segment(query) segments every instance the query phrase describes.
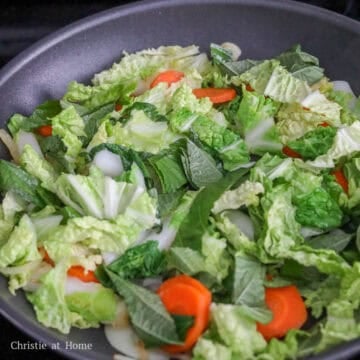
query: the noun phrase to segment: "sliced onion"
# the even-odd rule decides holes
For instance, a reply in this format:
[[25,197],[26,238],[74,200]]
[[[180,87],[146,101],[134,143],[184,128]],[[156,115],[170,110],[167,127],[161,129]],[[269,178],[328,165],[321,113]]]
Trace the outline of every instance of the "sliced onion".
[[222,47],[231,52],[232,56],[232,60],[235,61],[240,57],[242,52],[240,48],[240,47],[235,44],[231,42],[225,42],[221,44],[221,48]]
[[107,176],[113,177],[121,175],[123,171],[124,170],[122,161],[120,156],[115,154],[110,151],[106,149],[99,151],[95,156],[93,160],[93,164],[95,165]]
[[100,284],[93,282],[84,282],[80,280],[75,277],[69,276],[67,276],[65,284],[65,294],[68,295],[78,292],[86,292],[93,293],[98,291],[101,286]]
[[158,241],[158,246],[160,250],[169,249],[171,245],[175,239],[177,231],[177,230],[172,227],[169,220],[165,220],[163,225],[162,230],[158,233],[154,231],[150,232],[148,235],[146,240],[154,240]]
[[42,236],[47,232],[54,228],[60,224],[64,216],[60,215],[50,215],[50,216],[43,218],[37,218],[33,219],[33,221],[37,234],[38,238]]
[[43,155],[39,144],[34,134],[30,132],[19,131],[16,136],[15,141],[16,141],[19,153],[21,155],[25,146],[26,145],[30,145],[33,149],[34,151],[38,153],[39,156],[43,158]]
[[254,240],[254,227],[252,221],[250,217],[244,213],[238,210],[228,210],[224,212],[224,213],[237,228],[247,236],[250,240]]
[[163,281],[162,277],[155,277],[153,278],[147,278],[143,280],[142,285],[144,287],[152,291],[154,291],[158,289],[162,283]]
[[137,84],[137,86],[134,92],[133,93],[134,96],[138,96],[142,94],[149,89],[149,81],[141,80],[139,80]]
[[251,148],[252,143],[259,139],[270,129],[275,125],[274,118],[270,117],[264,120],[258,123],[260,124],[257,126],[252,130],[245,136],[245,141],[247,145]]
[[307,227],[301,227],[300,231],[301,235],[305,238],[311,238],[309,237],[320,235],[324,233],[325,231],[321,229],[317,228]]
[[114,252],[104,252],[103,254],[102,252],[103,261],[105,265],[107,265],[114,261],[119,255]]
[[0,272],[5,275],[7,276],[14,275],[22,273],[26,273],[31,272],[37,267],[40,265],[41,261],[42,260],[37,260],[24,264],[24,265],[9,267],[0,268]]
[[113,326],[109,325],[105,325],[105,335],[110,344],[117,350],[122,353],[135,359],[160,360],[169,360],[169,355],[159,350],[146,350],[143,345],[141,341],[131,327],[114,328]]
[[129,327],[130,325],[129,320],[129,316],[126,305],[123,301],[118,301],[116,312],[115,320],[109,325],[111,325],[115,328],[120,328]]
[[17,146],[13,139],[7,131],[3,129],[0,129],[0,139],[8,149],[9,151],[11,156],[16,163],[19,163],[20,157],[19,151]]
[[347,81],[338,80],[332,82],[333,86],[333,90],[338,91],[340,91],[348,93],[354,96],[355,96],[353,91],[350,85]]

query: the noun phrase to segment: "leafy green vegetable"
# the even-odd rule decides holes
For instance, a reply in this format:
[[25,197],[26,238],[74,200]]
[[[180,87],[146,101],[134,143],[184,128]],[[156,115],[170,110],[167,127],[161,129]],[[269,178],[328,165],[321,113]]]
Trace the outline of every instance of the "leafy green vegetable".
[[360,203],[360,157],[355,157],[345,164],[343,168],[345,177],[348,182],[348,201],[346,201],[346,206],[354,211],[359,207]]
[[255,307],[265,308],[265,291],[263,283],[265,278],[265,268],[257,260],[240,253],[235,256],[234,282],[232,298],[234,304],[243,305],[250,307]]
[[308,161],[308,164],[313,167],[320,168],[331,168],[335,167],[335,163],[342,158],[352,155],[360,151],[360,121],[355,121],[352,125],[339,128],[336,135],[333,143],[330,149],[324,154],[319,156],[312,161]]
[[279,105],[271,99],[247,90],[244,86],[242,93],[243,95],[236,116],[236,124],[240,131],[245,137],[245,141],[252,152],[261,154],[267,151],[274,152],[278,152],[282,147],[277,129],[273,118],[277,111],[278,111]]
[[34,111],[30,117],[25,117],[19,114],[16,114],[11,117],[7,125],[10,132],[14,137],[19,130],[22,130],[28,132],[32,131],[40,126],[47,125],[51,123],[51,118],[55,116],[62,111],[59,101],[55,100],[51,100],[45,102],[37,107]]
[[112,129],[115,143],[132,148],[137,151],[142,151],[154,154],[167,147],[176,140],[175,135],[170,130],[167,122],[163,121],[152,121],[143,110],[134,110],[131,114],[131,119],[124,124],[118,123],[115,124]]
[[21,155],[20,162],[27,172],[40,180],[43,187],[51,191],[54,191],[54,184],[58,176],[57,172],[53,168],[46,160],[39,156],[37,152],[29,145],[25,145],[24,149]]
[[167,254],[167,259],[169,268],[174,268],[183,273],[189,275],[195,275],[200,273],[206,269],[205,260],[203,256],[200,251],[193,250],[189,248],[185,247],[180,247],[172,246]]
[[176,328],[177,333],[181,341],[185,341],[186,335],[187,335],[187,331],[194,325],[194,316],[178,315],[173,314],[171,315],[174,320]]
[[339,206],[334,199],[330,196],[328,192],[322,188],[318,188],[303,197],[297,202],[296,219],[302,225],[315,227],[326,230],[340,226],[343,216],[343,214]]
[[340,116],[341,106],[334,102],[330,100],[318,90],[313,92],[304,99],[301,103],[302,106],[305,107],[306,111],[310,110],[312,112],[320,114],[325,117],[330,125],[337,126],[341,124],[340,120]]
[[226,239],[220,236],[221,235],[216,232],[209,231],[205,232],[202,238],[202,247],[201,251],[203,255],[204,259],[204,267],[201,272],[206,272],[210,274],[219,283],[228,276],[230,267],[232,266],[232,259],[229,254],[227,250],[227,244]]
[[158,241],[148,241],[143,244],[138,245],[129,249],[122,255],[108,266],[108,269],[123,278],[128,279],[135,279],[156,276],[162,273],[166,267],[165,254],[158,249]]
[[159,114],[156,107],[153,104],[145,102],[135,102],[121,112],[121,122],[126,123],[131,117],[131,115],[132,111],[137,110],[142,110],[148,117],[150,119],[155,122],[160,121],[167,121],[167,118],[163,115]]
[[325,154],[331,147],[333,143],[337,130],[334,128],[329,126],[327,127],[318,127],[308,132],[304,135],[296,140],[290,141],[287,145],[293,150],[297,152],[301,155],[303,159],[308,160],[314,160],[318,156]]
[[63,98],[67,102],[80,105],[85,108],[88,112],[92,112],[105,105],[112,104],[117,101],[123,104],[130,102],[129,95],[135,90],[136,86],[135,82],[131,82],[127,83],[119,82],[112,84],[103,84],[96,86],[86,86],[74,81],[69,84],[68,89]]
[[301,137],[309,131],[316,129],[320,124],[329,121],[326,117],[320,114],[305,110],[300,104],[294,103],[292,104],[288,104],[282,105],[279,111],[276,116],[278,121],[276,125],[281,139],[283,143],[287,143]]
[[249,162],[249,154],[245,143],[240,136],[223,126],[217,124],[208,118],[200,115],[192,124],[192,130],[203,144],[216,151],[219,158],[223,161],[224,169],[230,171],[236,170],[236,169]]
[[52,123],[52,134],[55,136],[59,136],[66,147],[65,158],[67,161],[74,162],[76,157],[80,152],[82,147],[82,143],[79,137],[85,135],[84,128],[84,124],[83,119],[79,116],[74,107],[69,107],[51,119]]
[[351,125],[354,121],[359,120],[359,100],[352,94],[347,92],[330,89],[326,92],[326,96],[327,96],[329,100],[335,101],[337,103],[341,106],[341,111],[340,115],[341,123],[344,124]]
[[23,215],[18,225],[14,229],[6,243],[0,247],[0,268],[7,267],[11,265],[15,265],[24,264],[31,261],[40,260],[41,256],[37,248],[37,238],[34,226],[30,219],[27,215]]
[[319,60],[315,57],[308,53],[302,51],[301,46],[298,44],[293,46],[293,47],[277,56],[276,59],[280,61],[280,64],[286,68],[295,77],[308,82],[311,85],[315,83],[321,79],[324,75],[324,69],[319,66]]
[[127,307],[132,324],[137,334],[147,347],[159,346],[165,344],[182,344],[176,330],[176,325],[174,320],[165,309],[159,297],[155,294],[141,287],[131,283],[109,270],[105,270],[112,282],[113,286],[119,294],[123,297]]
[[73,172],[73,167],[69,161],[65,158],[65,154],[67,150],[66,146],[63,143],[59,136],[50,136],[48,137],[43,137],[39,138],[39,144],[42,151],[46,160],[50,162],[50,163],[58,173],[65,172]]
[[200,190],[190,208],[189,212],[181,224],[174,242],[174,246],[181,247],[188,247],[195,250],[200,250],[202,237],[208,226],[208,220],[210,213],[215,201],[221,196],[221,194],[233,185],[241,180],[241,179],[247,171],[246,169],[241,169],[239,170],[228,174],[223,179]]
[[100,323],[107,323],[115,320],[117,307],[117,299],[113,291],[99,286],[98,290],[94,292],[76,292],[65,296],[66,305],[71,312],[79,314],[82,317],[81,322],[84,322],[81,327],[98,327]]
[[246,181],[234,190],[229,190],[224,192],[218,200],[214,204],[212,211],[215,214],[219,213],[225,210],[232,209],[239,209],[242,205],[248,206],[252,205],[257,206],[259,203],[259,197],[258,195],[264,193],[264,188],[262,184],[255,182]]
[[3,194],[8,191],[12,191],[16,195],[28,202],[33,204],[38,207],[41,208],[46,205],[51,198],[48,193],[45,189],[41,189],[38,180],[34,177],[19,167],[11,163],[4,160],[0,160],[0,190]]
[[170,215],[178,206],[180,203],[181,199],[184,195],[185,194],[185,190],[178,190],[178,191],[170,193],[160,194],[158,196],[158,208],[160,213],[160,217],[166,217]]
[[56,267],[49,271],[41,280],[41,284],[38,290],[33,293],[27,294],[27,299],[33,304],[36,315],[38,321],[47,327],[54,328],[65,334],[69,333],[71,325],[80,317],[70,311],[66,304],[64,291],[66,276],[66,271],[67,267],[65,263],[59,263]]
[[257,352],[258,353],[265,349],[266,345],[266,342],[260,333],[256,331],[256,325],[255,320],[248,316],[245,309],[237,305],[213,304],[211,310],[211,314],[213,321],[221,340],[232,352],[234,357],[243,358],[253,358]]
[[347,233],[340,229],[336,229],[326,234],[321,235],[310,238],[308,242],[311,247],[319,249],[332,249],[336,251],[336,252],[340,252],[344,250],[350,242],[355,235]]
[[243,83],[250,85],[253,90],[260,94],[264,94],[265,89],[270,78],[274,70],[279,66],[279,62],[276,60],[265,60],[265,61],[258,63],[254,66],[251,66],[248,70],[244,72],[239,76],[233,78],[233,82],[235,85],[239,85]]
[[277,66],[272,73],[270,78],[264,90],[264,95],[268,96],[274,100],[281,102],[287,103],[300,102],[310,94],[311,90],[305,81],[299,79],[295,77],[287,71],[281,66]]
[[195,347],[193,351],[193,360],[216,360],[220,359],[225,360],[231,360],[232,356],[231,351],[227,346],[217,342],[201,337],[197,342]]
[[154,170],[161,185],[160,189],[162,193],[170,193],[174,192],[178,190],[182,187],[187,184],[187,180],[183,168],[181,161],[181,156],[180,151],[177,146],[171,146],[170,149],[148,158],[147,161],[151,166]]
[[215,161],[210,155],[199,147],[195,145],[191,140],[187,140],[183,148],[183,154],[181,157],[185,173],[190,183],[197,188],[203,187],[215,182],[219,181],[223,176],[222,172],[219,170]]
[[112,103],[104,105],[103,106],[91,112],[84,115],[83,114],[83,119],[85,124],[84,131],[86,135],[86,139],[84,142],[84,146],[87,146],[92,138],[93,138],[98,129],[101,124],[106,118],[114,109],[114,105],[115,104]]

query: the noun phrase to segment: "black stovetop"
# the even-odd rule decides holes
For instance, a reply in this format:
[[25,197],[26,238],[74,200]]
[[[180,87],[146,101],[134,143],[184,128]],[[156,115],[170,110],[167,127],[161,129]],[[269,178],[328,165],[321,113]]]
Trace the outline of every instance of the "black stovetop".
[[[134,2],[135,1],[117,1],[111,0],[101,1],[75,0],[39,1],[35,0],[26,2],[19,0],[3,0],[1,4],[0,19],[0,68],[21,51],[29,46],[39,39],[61,27],[81,18],[118,5]],[[12,350],[11,347],[12,342],[26,343],[33,341],[0,316],[1,322],[0,346],[1,352],[0,358],[8,360],[25,360],[41,358],[43,360],[60,360],[64,358],[59,355],[45,350],[34,350],[30,351]],[[315,5],[337,12],[356,19],[360,20],[360,0],[296,0],[298,1]]]

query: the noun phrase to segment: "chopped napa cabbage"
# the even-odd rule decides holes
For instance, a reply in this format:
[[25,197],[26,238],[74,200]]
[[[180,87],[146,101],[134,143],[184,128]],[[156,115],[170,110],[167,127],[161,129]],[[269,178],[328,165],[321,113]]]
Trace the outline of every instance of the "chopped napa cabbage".
[[156,221],[156,203],[154,199],[149,196],[144,187],[125,182],[118,182],[107,176],[104,176],[102,172],[95,167],[91,167],[89,176],[66,174],[61,175],[55,183],[56,192],[59,197],[65,204],[70,206],[83,215],[90,215],[102,219],[115,219],[117,215],[125,213],[135,218],[136,222],[147,224],[154,224]]
[[312,167],[319,168],[331,168],[335,167],[335,163],[342,158],[345,158],[351,156],[355,153],[360,151],[360,121],[355,121],[352,125],[339,128],[335,137],[333,144],[329,150],[324,154],[319,156],[312,161],[309,161],[306,163]]
[[198,46],[192,45],[187,47],[173,46],[162,46],[156,49],[148,49],[132,54],[125,53],[120,62],[115,64],[109,69],[95,75],[92,81],[94,85],[111,84],[123,81],[137,81],[148,78],[163,70],[171,69],[183,71],[193,67],[201,73],[207,70],[208,62],[207,57],[199,53]]
[[68,161],[74,162],[82,147],[82,143],[79,137],[81,136],[85,136],[84,128],[85,126],[84,122],[73,106],[70,106],[57,115],[51,119],[52,123],[52,134],[59,136],[62,140],[67,149],[65,156]]
[[264,91],[264,95],[269,97],[277,101],[287,103],[300,102],[310,94],[311,90],[306,82],[295,77],[284,68],[278,65],[273,71]]
[[229,209],[239,209],[241,206],[258,205],[259,201],[258,195],[264,193],[264,188],[261,183],[255,182],[246,181],[237,188],[233,190],[229,190],[223,193],[219,199],[215,202],[213,207],[212,212],[216,214]]
[[117,299],[112,290],[106,289],[99,284],[96,284],[93,291],[84,293],[80,291],[67,295],[65,293],[65,287],[67,276],[67,269],[68,265],[64,262],[61,262],[52,269],[40,279],[40,286],[36,291],[27,295],[28,300],[33,304],[38,321],[47,327],[54,328],[65,334],[69,333],[72,326],[81,328],[98,327],[101,322],[110,322],[116,318]]
[[143,151],[152,153],[156,153],[165,148],[166,148],[177,139],[176,135],[170,131],[168,124],[162,121],[156,122],[152,120],[141,110],[133,110],[131,118],[124,126],[118,123],[113,127],[114,141],[115,143],[127,146],[139,151]]
[[37,245],[37,238],[35,228],[33,224],[28,215],[24,214],[21,219],[19,223],[14,229],[6,243],[3,244],[0,249],[0,267],[6,267],[12,265],[16,265],[23,264],[27,262],[41,259],[41,256],[38,250]]
[[340,126],[340,116],[341,106],[337,104],[337,103],[326,98],[326,96],[321,93],[317,90],[306,97],[301,103],[302,106],[311,111],[322,115],[326,117],[328,123],[334,126]]
[[312,112],[305,109],[299,104],[294,103],[292,104],[284,104],[280,109],[276,116],[277,120],[276,126],[280,135],[281,140],[285,145],[290,141],[295,140],[301,137],[308,132],[318,127],[320,124],[328,121],[324,115]]
[[250,85],[253,90],[260,94],[264,94],[264,92],[271,77],[274,70],[279,66],[279,62],[276,60],[265,60],[259,64],[255,65],[245,72],[238,76],[233,77],[232,81],[235,85],[239,85],[241,83],[246,83]]
[[57,172],[56,172],[49,162],[47,162],[44,158],[40,157],[36,151],[30,146],[26,145],[21,155],[20,162],[26,171],[40,180],[43,187],[48,190],[53,191],[55,190],[54,185],[56,180],[58,176]]

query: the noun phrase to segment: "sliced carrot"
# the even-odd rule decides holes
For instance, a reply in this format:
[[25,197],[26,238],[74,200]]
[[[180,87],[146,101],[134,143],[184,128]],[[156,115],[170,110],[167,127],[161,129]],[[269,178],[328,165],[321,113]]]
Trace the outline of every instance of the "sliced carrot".
[[207,301],[211,302],[211,292],[199,281],[187,275],[179,275],[168,279],[159,287],[158,292],[164,291],[170,287],[170,288],[174,285],[178,283],[189,285],[193,287],[194,287],[201,292],[203,296],[207,299]]
[[336,170],[334,170],[331,174],[335,177],[336,181],[342,188],[347,195],[349,190],[348,187],[349,187],[348,182],[342,170],[340,169]]
[[196,89],[193,89],[193,94],[198,98],[203,98],[208,97],[212,103],[217,104],[228,102],[232,100],[236,97],[236,92],[234,89],[230,88],[200,88]]
[[92,271],[88,271],[86,272],[84,268],[81,266],[73,266],[68,269],[67,274],[70,276],[75,277],[79,279],[84,282],[99,282],[99,281],[96,277],[94,272]]
[[42,136],[45,137],[51,136],[52,134],[52,126],[50,125],[44,125],[37,128],[37,133]]
[[302,156],[297,152],[293,150],[289,147],[288,146],[284,146],[282,150],[283,154],[284,154],[289,157],[296,158],[302,158]]
[[54,266],[54,262],[53,261],[50,257],[48,253],[44,247],[41,247],[38,249],[40,253],[43,257],[43,259],[44,261],[52,266]]
[[115,104],[115,111],[121,111],[123,107],[121,104]]
[[246,90],[249,92],[253,92],[254,90],[250,84],[246,84]]
[[268,307],[273,312],[273,317],[269,324],[265,324],[257,323],[257,329],[264,337],[267,341],[273,338],[280,338],[286,335],[287,332],[292,329],[298,329],[303,326],[307,319],[307,311],[303,300],[298,290],[294,285],[276,288],[265,288],[265,301]]
[[324,127],[329,127],[330,125],[330,124],[326,122],[323,122],[319,124],[319,126]]
[[194,316],[194,324],[187,332],[185,340],[183,345],[167,345],[162,348],[169,353],[175,353],[184,352],[190,350],[207,327],[208,326],[211,300],[211,294],[209,290],[196,280],[184,275],[180,275],[164,282],[160,287],[157,292],[168,312],[172,314]]
[[[92,271],[88,271],[86,272],[84,268],[81,266],[73,266],[68,269],[67,274],[67,275],[78,278],[79,279],[84,282],[98,282],[99,284],[99,280],[96,277],[94,272]],[[56,265],[55,264],[44,247],[40,247],[38,250],[43,257],[43,260],[52,266]]]
[[175,83],[182,79],[184,77],[184,73],[179,71],[173,70],[168,70],[158,74],[152,82],[150,86],[151,89],[160,83],[164,82],[168,84],[169,85],[173,83]]

